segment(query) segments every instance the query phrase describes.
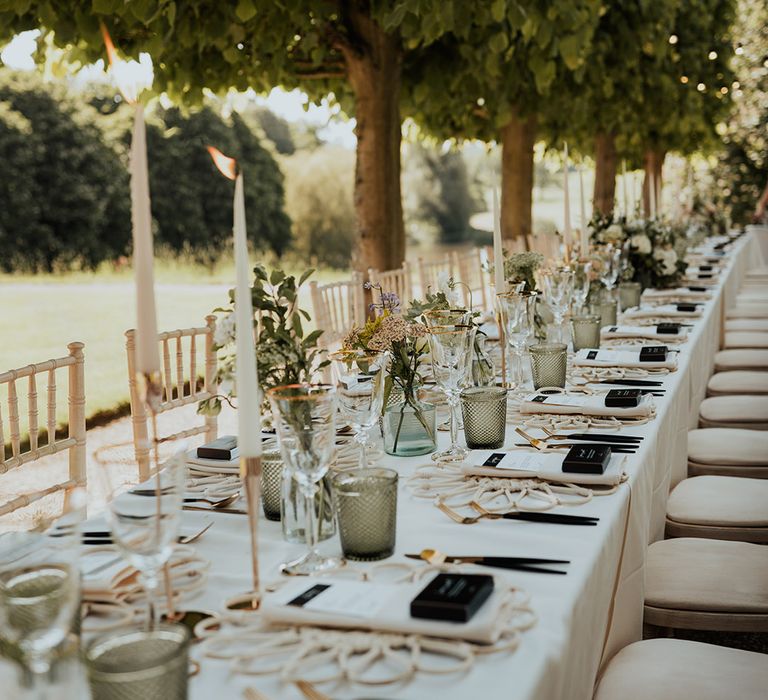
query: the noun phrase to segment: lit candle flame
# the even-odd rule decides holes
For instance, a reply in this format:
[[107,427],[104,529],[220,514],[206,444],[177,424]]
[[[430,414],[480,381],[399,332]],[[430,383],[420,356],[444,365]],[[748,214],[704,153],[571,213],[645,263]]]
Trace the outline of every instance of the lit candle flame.
[[236,159],[227,156],[214,147],[210,145],[206,147],[212,158],[214,163],[219,171],[226,177],[231,180],[235,180],[237,176],[237,163]]
[[110,68],[113,75],[116,86],[128,103],[134,104],[138,101],[138,97],[142,90],[151,86],[153,81],[153,70],[150,57],[145,53],[141,54],[139,62],[132,60],[126,61],[119,58],[106,26],[102,22],[100,26],[106,49]]

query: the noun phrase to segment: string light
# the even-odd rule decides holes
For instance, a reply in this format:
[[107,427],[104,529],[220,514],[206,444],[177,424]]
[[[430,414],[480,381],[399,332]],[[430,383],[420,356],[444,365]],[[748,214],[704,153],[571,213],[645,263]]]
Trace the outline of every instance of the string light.
[[723,86],[720,90],[720,93],[724,95],[728,93],[729,91],[727,86]]
[[744,50],[742,46],[740,45],[736,47],[735,52],[736,55],[742,55],[744,52]]
[[706,89],[706,87],[704,83],[698,83],[697,86],[697,90],[701,92],[704,92]]
[[484,106],[485,102],[485,100],[483,97],[479,97],[476,102],[478,106]]
[[714,50],[709,52],[708,57],[710,60],[714,60],[716,59],[718,55],[716,51],[715,52]]
[[739,81],[734,81],[732,84],[732,88],[735,90],[739,88],[740,86],[740,85]]
[[674,45],[678,43],[678,39],[677,35],[673,35],[675,34],[669,36],[669,44]]
[[684,75],[680,77],[680,82],[683,84],[687,84],[689,81],[688,77]]

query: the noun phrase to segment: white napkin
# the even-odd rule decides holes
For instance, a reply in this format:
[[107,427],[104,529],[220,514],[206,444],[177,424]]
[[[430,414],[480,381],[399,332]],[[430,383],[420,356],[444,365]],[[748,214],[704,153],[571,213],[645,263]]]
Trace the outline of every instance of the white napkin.
[[[495,578],[495,589],[489,598],[469,621],[461,624],[410,617],[410,603],[434,577],[411,583],[370,583],[327,577],[301,577],[286,583],[276,591],[264,593],[261,606],[262,614],[268,621],[276,623],[350,629],[358,629],[456,639],[488,644],[496,643],[503,630],[503,619],[499,620],[505,585],[501,579]],[[313,587],[326,585],[330,587],[302,606],[288,604]]]
[[484,466],[492,454],[497,454],[501,451],[488,451],[472,450],[466,462],[461,468],[462,473],[468,476],[484,476],[504,478],[538,478],[549,482],[572,483],[587,485],[615,485],[620,483],[623,473],[624,454],[613,454],[604,474],[587,474],[563,472],[562,465],[566,454],[548,453],[537,453],[507,452],[502,460],[495,466]]
[[672,318],[697,318],[702,315],[702,311],[701,307],[697,307],[695,311],[678,311],[676,304],[667,304],[648,308],[639,308],[628,310],[623,314],[623,318],[627,320],[635,319],[665,317]]
[[684,278],[683,281],[684,284],[693,286],[710,287],[714,287],[718,285],[718,280],[716,277],[708,278],[699,278],[695,276],[691,276],[687,274]]
[[686,340],[688,328],[681,327],[678,334],[658,333],[655,326],[630,326],[621,325],[617,326],[606,326],[601,329],[601,337],[607,339],[630,339],[634,338],[647,339],[666,341]]
[[523,399],[520,405],[520,413],[525,414],[544,414],[585,415],[605,417],[628,418],[644,418],[652,416],[654,405],[650,395],[643,395],[638,406],[634,407],[605,407],[605,395],[575,395],[557,394],[545,395],[537,392]]
[[232,474],[239,473],[239,456],[231,460],[211,459],[197,457],[196,448],[187,453],[186,462],[188,466],[192,470],[203,473],[219,473]]
[[603,349],[597,350],[597,355],[592,359],[588,359],[588,355],[596,351],[588,349],[582,349],[575,354],[573,362],[574,366],[610,368],[612,367],[629,368],[658,369],[662,368],[672,370],[677,369],[677,353],[668,353],[665,362],[641,362],[639,358],[640,350],[609,350]]
[[676,299],[680,299],[684,303],[687,301],[703,301],[711,298],[711,293],[708,291],[700,291],[692,290],[686,287],[679,287],[671,289],[646,289],[642,294],[642,299],[649,301],[670,301]]

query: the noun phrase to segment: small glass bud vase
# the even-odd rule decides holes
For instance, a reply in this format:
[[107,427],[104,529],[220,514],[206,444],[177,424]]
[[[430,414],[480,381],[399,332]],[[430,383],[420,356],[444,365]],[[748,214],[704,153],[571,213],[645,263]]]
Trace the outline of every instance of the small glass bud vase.
[[410,402],[401,400],[386,406],[383,417],[384,449],[387,454],[398,456],[413,456],[431,453],[436,449],[436,414],[434,405],[414,399]]
[[495,366],[491,357],[485,348],[485,344],[486,336],[478,334],[475,336],[472,363],[472,375],[473,385],[477,387],[491,386],[495,386],[496,378]]
[[[282,525],[283,537],[287,542],[306,544],[305,527],[306,518],[305,511],[305,499],[298,483],[288,468],[284,466],[282,470],[281,483],[281,500],[280,517]],[[330,470],[321,481],[315,500],[316,516],[319,526],[319,542],[328,539],[334,535],[336,531],[335,511],[331,481],[332,475]]]

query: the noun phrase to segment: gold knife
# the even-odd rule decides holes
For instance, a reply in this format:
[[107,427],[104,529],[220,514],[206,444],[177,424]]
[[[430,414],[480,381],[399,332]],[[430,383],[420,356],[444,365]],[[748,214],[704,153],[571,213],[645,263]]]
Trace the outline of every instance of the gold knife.
[[210,513],[223,513],[247,515],[247,511],[243,509],[225,507],[219,508],[213,508],[189,505],[184,505],[182,510],[189,511],[198,511]]

